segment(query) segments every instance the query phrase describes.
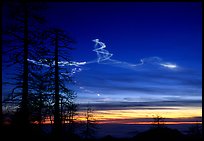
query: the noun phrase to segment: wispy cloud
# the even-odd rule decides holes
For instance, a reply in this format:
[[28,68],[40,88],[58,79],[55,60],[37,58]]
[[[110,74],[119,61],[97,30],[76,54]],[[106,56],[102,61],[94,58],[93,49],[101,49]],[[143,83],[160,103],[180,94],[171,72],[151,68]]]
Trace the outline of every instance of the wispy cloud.
[[[98,120],[99,123],[109,123],[110,125],[110,123],[114,124],[112,123],[123,124],[153,124],[154,121],[153,116],[152,117],[146,118],[133,118],[117,119],[108,119],[107,121],[103,119],[104,120]],[[195,123],[194,124],[198,122],[202,122],[202,117],[192,117],[190,118],[164,118],[164,124],[191,124]]]
[[[95,43],[95,49],[92,51],[95,51],[97,54],[97,62],[103,64],[108,64],[128,69],[137,69],[137,67],[146,64],[150,64],[162,66],[162,67],[170,69],[176,69],[178,66],[175,64],[171,64],[173,63],[163,61],[160,57],[154,56],[156,57],[151,57],[140,59],[140,62],[138,63],[131,63],[123,61],[111,59],[111,58],[113,55],[113,54],[109,52],[109,51],[105,49],[106,47],[105,43],[99,41],[99,39],[95,39],[93,40]],[[99,46],[99,47],[96,46],[100,45]]]
[[185,96],[192,95],[201,95],[202,81],[199,75],[196,75],[196,74],[183,71],[179,71],[171,73],[172,72],[167,72],[163,71],[159,72],[158,71],[144,72],[133,72],[129,71],[121,72],[118,70],[112,70],[111,72],[107,72],[93,70],[92,72],[94,71],[94,73],[86,73],[82,74],[80,78],[80,84],[85,87],[87,87],[91,89],[95,89],[102,90],[104,94],[110,93],[114,94],[121,93],[128,93],[137,94],[139,93],[154,94],[158,95],[162,93],[164,95],[187,95]]
[[[159,101],[141,102],[108,102],[100,101],[90,104],[95,110],[177,110],[181,109],[178,107],[200,107],[202,104],[202,100],[177,100],[167,101],[169,100],[163,101],[161,101],[157,100]],[[81,110],[86,109],[87,104],[80,103],[79,106]]]
[[[107,50],[105,49],[106,47],[105,43],[102,42],[98,39],[94,39],[93,42],[95,42],[95,46],[93,50],[97,55],[97,59],[96,59],[89,61],[83,61],[79,62],[75,61],[59,61],[58,64],[60,66],[71,66],[76,67],[71,69],[73,70],[69,73],[66,74],[68,75],[72,75],[76,73],[76,72],[80,72],[82,70],[81,66],[94,63],[103,64],[114,65],[112,66],[118,67],[135,70],[138,70],[138,68],[136,67],[141,66],[147,64],[155,65],[170,69],[175,69],[179,67],[175,64],[171,64],[173,63],[163,61],[160,57],[154,56],[155,57],[142,58],[139,63],[131,63],[129,62],[112,59],[113,53],[111,53]],[[38,60],[26,59],[30,62],[36,65],[40,65],[46,67],[54,66],[55,65],[55,61],[50,61],[46,59],[41,59],[37,61]],[[80,71],[76,71],[74,70],[79,70],[80,68]],[[85,58],[84,60],[86,60]]]

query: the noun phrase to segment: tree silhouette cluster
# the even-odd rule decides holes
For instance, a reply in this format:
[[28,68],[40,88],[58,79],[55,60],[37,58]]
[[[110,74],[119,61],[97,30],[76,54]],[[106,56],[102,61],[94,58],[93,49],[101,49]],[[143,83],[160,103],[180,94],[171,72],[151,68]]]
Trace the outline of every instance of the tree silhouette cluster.
[[[74,49],[69,46],[74,43],[73,39],[67,35],[63,29],[48,27],[46,25],[45,18],[41,15],[42,9],[46,8],[44,3],[35,3],[22,0],[11,0],[6,3],[9,11],[8,17],[9,23],[4,30],[3,39],[3,53],[10,57],[5,61],[6,66],[16,70],[9,73],[11,73],[8,81],[3,83],[12,87],[13,87],[10,94],[5,98],[3,107],[5,112],[9,114],[13,113],[10,117],[12,122],[11,124],[21,131],[21,135],[33,130],[33,123],[40,125],[44,122],[50,121],[53,125],[53,135],[58,138],[61,138],[62,128],[63,128],[62,123],[74,124],[74,118],[77,108],[76,104],[73,102],[76,97],[76,93],[68,88],[68,84],[73,82],[71,77],[63,74],[71,72],[68,67],[62,67],[57,63],[60,61],[69,61],[68,53]],[[43,62],[44,65],[38,65],[31,62],[28,60],[35,60]]]

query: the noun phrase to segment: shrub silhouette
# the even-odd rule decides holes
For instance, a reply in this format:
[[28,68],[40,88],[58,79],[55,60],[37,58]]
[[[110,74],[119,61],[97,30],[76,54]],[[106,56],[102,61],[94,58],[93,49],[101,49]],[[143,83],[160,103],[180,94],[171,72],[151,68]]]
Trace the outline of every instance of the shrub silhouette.
[[180,141],[184,139],[184,137],[182,133],[175,129],[171,129],[166,127],[164,128],[152,128],[145,132],[143,132],[134,137],[135,140],[140,141],[164,141],[168,140],[173,141]]

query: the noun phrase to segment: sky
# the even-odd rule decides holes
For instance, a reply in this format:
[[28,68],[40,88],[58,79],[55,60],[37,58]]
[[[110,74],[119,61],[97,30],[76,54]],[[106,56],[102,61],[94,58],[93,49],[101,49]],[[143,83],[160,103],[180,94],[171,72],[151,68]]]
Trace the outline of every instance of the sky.
[[157,115],[162,116],[170,121],[201,121],[202,113],[202,41],[202,12],[201,3],[197,2],[135,2],[65,2],[48,3],[49,8],[45,13],[49,25],[63,28],[77,43],[72,45],[76,49],[71,52],[71,60],[76,64],[71,66],[75,83],[74,85],[66,84],[78,93],[76,101],[79,105],[80,112],[84,110],[89,103],[93,108],[96,118],[103,123],[133,123],[147,121]]

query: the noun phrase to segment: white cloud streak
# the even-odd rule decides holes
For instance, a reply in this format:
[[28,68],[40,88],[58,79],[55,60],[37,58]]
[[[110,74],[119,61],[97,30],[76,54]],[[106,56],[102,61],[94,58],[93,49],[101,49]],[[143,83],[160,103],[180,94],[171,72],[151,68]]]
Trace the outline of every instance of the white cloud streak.
[[[67,75],[71,76],[78,72],[81,72],[82,70],[81,66],[94,63],[105,64],[113,65],[117,67],[121,67],[123,68],[136,70],[138,66],[141,66],[145,64],[150,64],[162,66],[162,67],[170,69],[176,69],[178,66],[175,64],[164,62],[161,58],[154,56],[156,57],[151,57],[140,59],[140,62],[135,64],[136,63],[130,63],[128,62],[111,59],[111,57],[114,55],[107,50],[106,49],[106,45],[98,39],[93,39],[95,40],[91,40],[96,43],[95,44],[93,51],[96,52],[97,56],[97,60],[79,62],[75,61],[59,61],[58,64],[60,66],[75,66],[75,68],[72,68],[70,73],[67,73]],[[37,61],[29,59],[27,60],[32,63],[37,65],[41,65],[47,67],[54,66],[55,64],[55,62],[50,62],[46,59],[41,59],[38,61]]]
[[[157,57],[152,57],[144,58],[140,60],[140,63],[135,64],[127,62],[111,59],[111,57],[114,55],[111,53],[109,53],[109,51],[105,49],[106,47],[105,43],[99,41],[99,39],[95,39],[91,41],[95,42],[95,49],[93,51],[97,53],[97,58],[98,56],[97,62],[100,63],[106,64],[115,65],[119,67],[121,67],[129,69],[136,69],[137,66],[142,66],[140,65],[148,64],[159,65],[166,68],[173,69],[177,68],[177,65],[169,63],[164,62],[161,58]],[[100,45],[99,46],[99,47],[96,46]]]

